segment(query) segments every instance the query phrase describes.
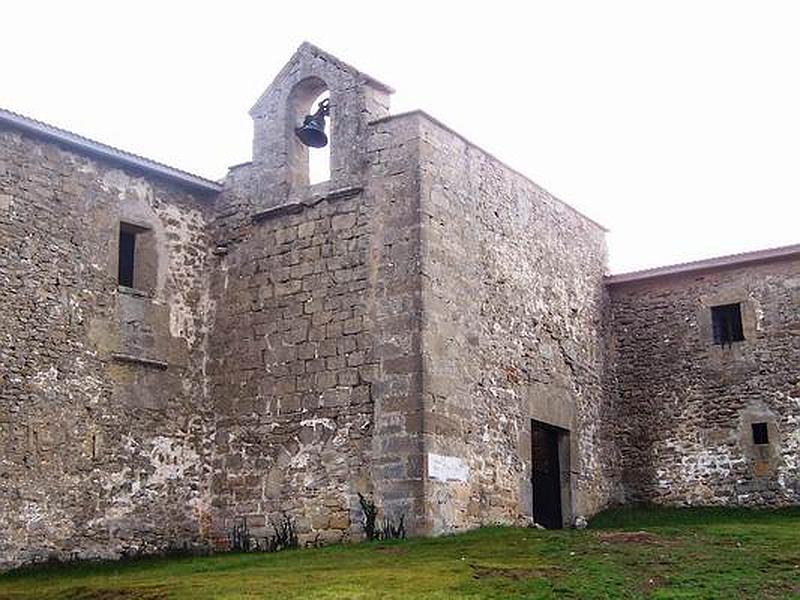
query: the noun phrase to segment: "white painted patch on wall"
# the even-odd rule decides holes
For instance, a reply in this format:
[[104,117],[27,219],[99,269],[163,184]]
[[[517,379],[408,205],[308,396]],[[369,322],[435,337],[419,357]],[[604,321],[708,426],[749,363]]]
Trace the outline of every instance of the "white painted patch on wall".
[[445,481],[453,481],[466,482],[469,478],[469,467],[463,459],[458,457],[440,455],[432,453],[428,453],[427,457],[428,475],[429,479]]
[[300,425],[304,427],[310,427],[315,429],[318,425],[330,430],[334,430],[336,427],[334,422],[332,419],[322,418],[316,418],[312,419],[306,419],[300,422]]
[[30,379],[30,384],[40,389],[46,389],[53,385],[55,385],[58,379],[59,373],[55,366],[51,366],[49,369],[37,372]]

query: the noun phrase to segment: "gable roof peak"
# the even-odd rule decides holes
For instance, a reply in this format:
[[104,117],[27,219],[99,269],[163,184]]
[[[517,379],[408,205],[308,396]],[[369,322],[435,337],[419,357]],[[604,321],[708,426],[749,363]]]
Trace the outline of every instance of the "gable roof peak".
[[302,62],[309,59],[318,59],[330,64],[368,86],[375,88],[387,94],[392,94],[395,90],[389,86],[373,77],[364,73],[321,48],[307,41],[303,41],[292,56],[261,95],[249,111],[251,115],[255,115],[259,110],[265,99],[276,87],[281,85],[290,73]]

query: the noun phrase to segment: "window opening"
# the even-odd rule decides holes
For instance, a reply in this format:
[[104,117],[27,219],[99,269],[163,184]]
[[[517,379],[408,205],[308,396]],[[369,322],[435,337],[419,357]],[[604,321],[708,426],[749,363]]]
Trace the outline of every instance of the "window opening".
[[744,339],[741,314],[741,303],[730,304],[711,307],[713,329],[714,343],[720,345],[730,345],[734,342],[743,341]]
[[753,443],[757,445],[764,445],[769,443],[769,439],[767,423],[763,422],[753,423],[752,424]]
[[118,281],[120,286],[133,287],[134,281],[135,249],[136,250],[136,233],[127,228],[121,223],[119,235]]

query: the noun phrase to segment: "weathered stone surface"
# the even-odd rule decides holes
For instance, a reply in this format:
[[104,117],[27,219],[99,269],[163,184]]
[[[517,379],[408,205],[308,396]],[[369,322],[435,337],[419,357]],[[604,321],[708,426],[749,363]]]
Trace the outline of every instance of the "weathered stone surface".
[[[798,468],[800,401],[800,261],[797,257],[763,264],[611,285],[612,335],[616,381],[614,403],[618,416],[614,420],[623,459],[622,479],[626,500],[679,504],[787,505],[800,503],[800,472]],[[745,340],[724,347],[713,343],[710,306],[741,302]],[[751,423],[767,422],[770,444],[761,446],[754,445]]]
[[[215,429],[227,442],[217,447],[213,467],[219,482],[216,501],[229,521],[239,515],[243,501],[269,520],[283,512],[311,516],[301,533],[311,536],[330,528],[350,530],[342,523],[357,492],[351,482],[368,477],[366,453],[373,420],[369,384],[347,365],[374,363],[372,336],[365,325],[368,245],[368,214],[362,193],[346,200],[334,202],[323,201],[297,215],[281,215],[252,224],[236,232],[237,240],[213,270],[212,294],[218,306],[211,338],[209,373],[214,404]],[[317,512],[318,503],[333,503],[344,513]],[[333,230],[332,222],[348,223]]]
[[[378,92],[348,69],[320,60],[316,51],[301,48],[290,73],[281,75],[257,104],[255,161],[232,172],[217,205],[214,237],[228,249],[213,270],[212,295],[218,301],[211,337],[209,373],[217,432],[223,432],[227,443],[216,447],[214,460],[219,528],[227,527],[246,508],[270,519],[283,512],[299,515],[301,540],[339,539],[360,533],[362,524],[358,493],[370,494],[389,515],[403,512],[412,531],[423,524],[419,431],[398,422],[408,412],[419,413],[419,390],[410,386],[409,376],[420,376],[418,347],[410,342],[420,322],[410,310],[419,299],[416,145],[406,141],[417,130],[394,126],[371,128],[368,120],[385,113],[359,110],[334,127],[331,137],[331,181],[310,188],[297,168],[307,166],[307,149],[281,137],[286,129],[275,129],[288,118],[295,123],[297,106],[306,107],[310,99],[295,101],[294,87],[306,88],[303,77],[314,77],[314,94],[330,89],[334,111],[357,105]],[[273,156],[278,146],[289,149],[282,163]],[[401,492],[395,481],[400,479],[409,490]],[[396,425],[388,432],[386,422],[391,418]],[[400,330],[399,319],[405,319],[407,331]]]
[[[6,128],[0,128],[0,191],[7,200],[0,204],[0,461],[0,567],[57,555],[83,558],[155,550],[174,544],[200,544],[207,500],[202,483],[210,442],[204,379],[205,315],[209,307],[206,222],[208,203],[174,186],[122,170]],[[116,247],[120,220],[149,228],[155,257],[148,291],[118,288]]]
[[[494,523],[530,523],[537,491],[532,486],[532,420],[557,428],[562,522],[579,523],[609,504],[633,499],[680,503],[777,505],[800,502],[798,478],[800,399],[800,265],[796,259],[606,286],[604,232],[601,227],[420,111],[388,117],[389,88],[305,43],[254,106],[254,161],[233,168],[212,195],[148,167],[137,170],[74,144],[54,143],[6,125],[0,127],[0,523],[0,569],[49,556],[111,557],[175,546],[226,548],[233,523],[247,522],[253,536],[265,537],[285,514],[296,520],[302,544],[359,538],[363,519],[358,493],[371,497],[389,520],[403,516],[409,534],[432,534]],[[308,150],[294,138],[293,129],[320,92],[331,92],[331,180],[308,186]],[[723,349],[712,345],[709,305],[742,301],[745,341]],[[117,284],[120,223],[137,237],[132,289]],[[752,445],[752,422],[767,422],[770,445]]]
[[468,467],[469,477],[445,481],[428,473],[426,497],[429,529],[436,532],[494,522],[515,522],[530,516],[531,474],[530,430],[532,418],[569,430],[571,453],[570,505],[565,507],[564,521],[569,524],[572,514],[591,514],[608,503],[614,494],[616,449],[602,431],[605,397],[603,391],[603,279],[606,255],[603,229],[481,150],[423,115],[416,118],[421,135],[422,348],[425,451],[463,462]]

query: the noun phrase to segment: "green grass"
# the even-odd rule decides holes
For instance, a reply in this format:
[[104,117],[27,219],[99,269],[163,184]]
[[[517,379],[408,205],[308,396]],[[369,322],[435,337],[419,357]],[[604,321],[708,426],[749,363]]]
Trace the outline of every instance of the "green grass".
[[17,572],[0,576],[0,600],[94,599],[157,600],[176,598],[202,599],[307,598],[404,598],[447,599],[451,598],[700,599],[740,599],[800,598],[800,509],[757,511],[730,509],[627,509],[609,511],[596,517],[585,531],[547,531],[511,528],[487,528],[459,535],[388,543],[366,543],[270,554],[233,554],[204,557],[141,560],[136,562],[95,564]]

